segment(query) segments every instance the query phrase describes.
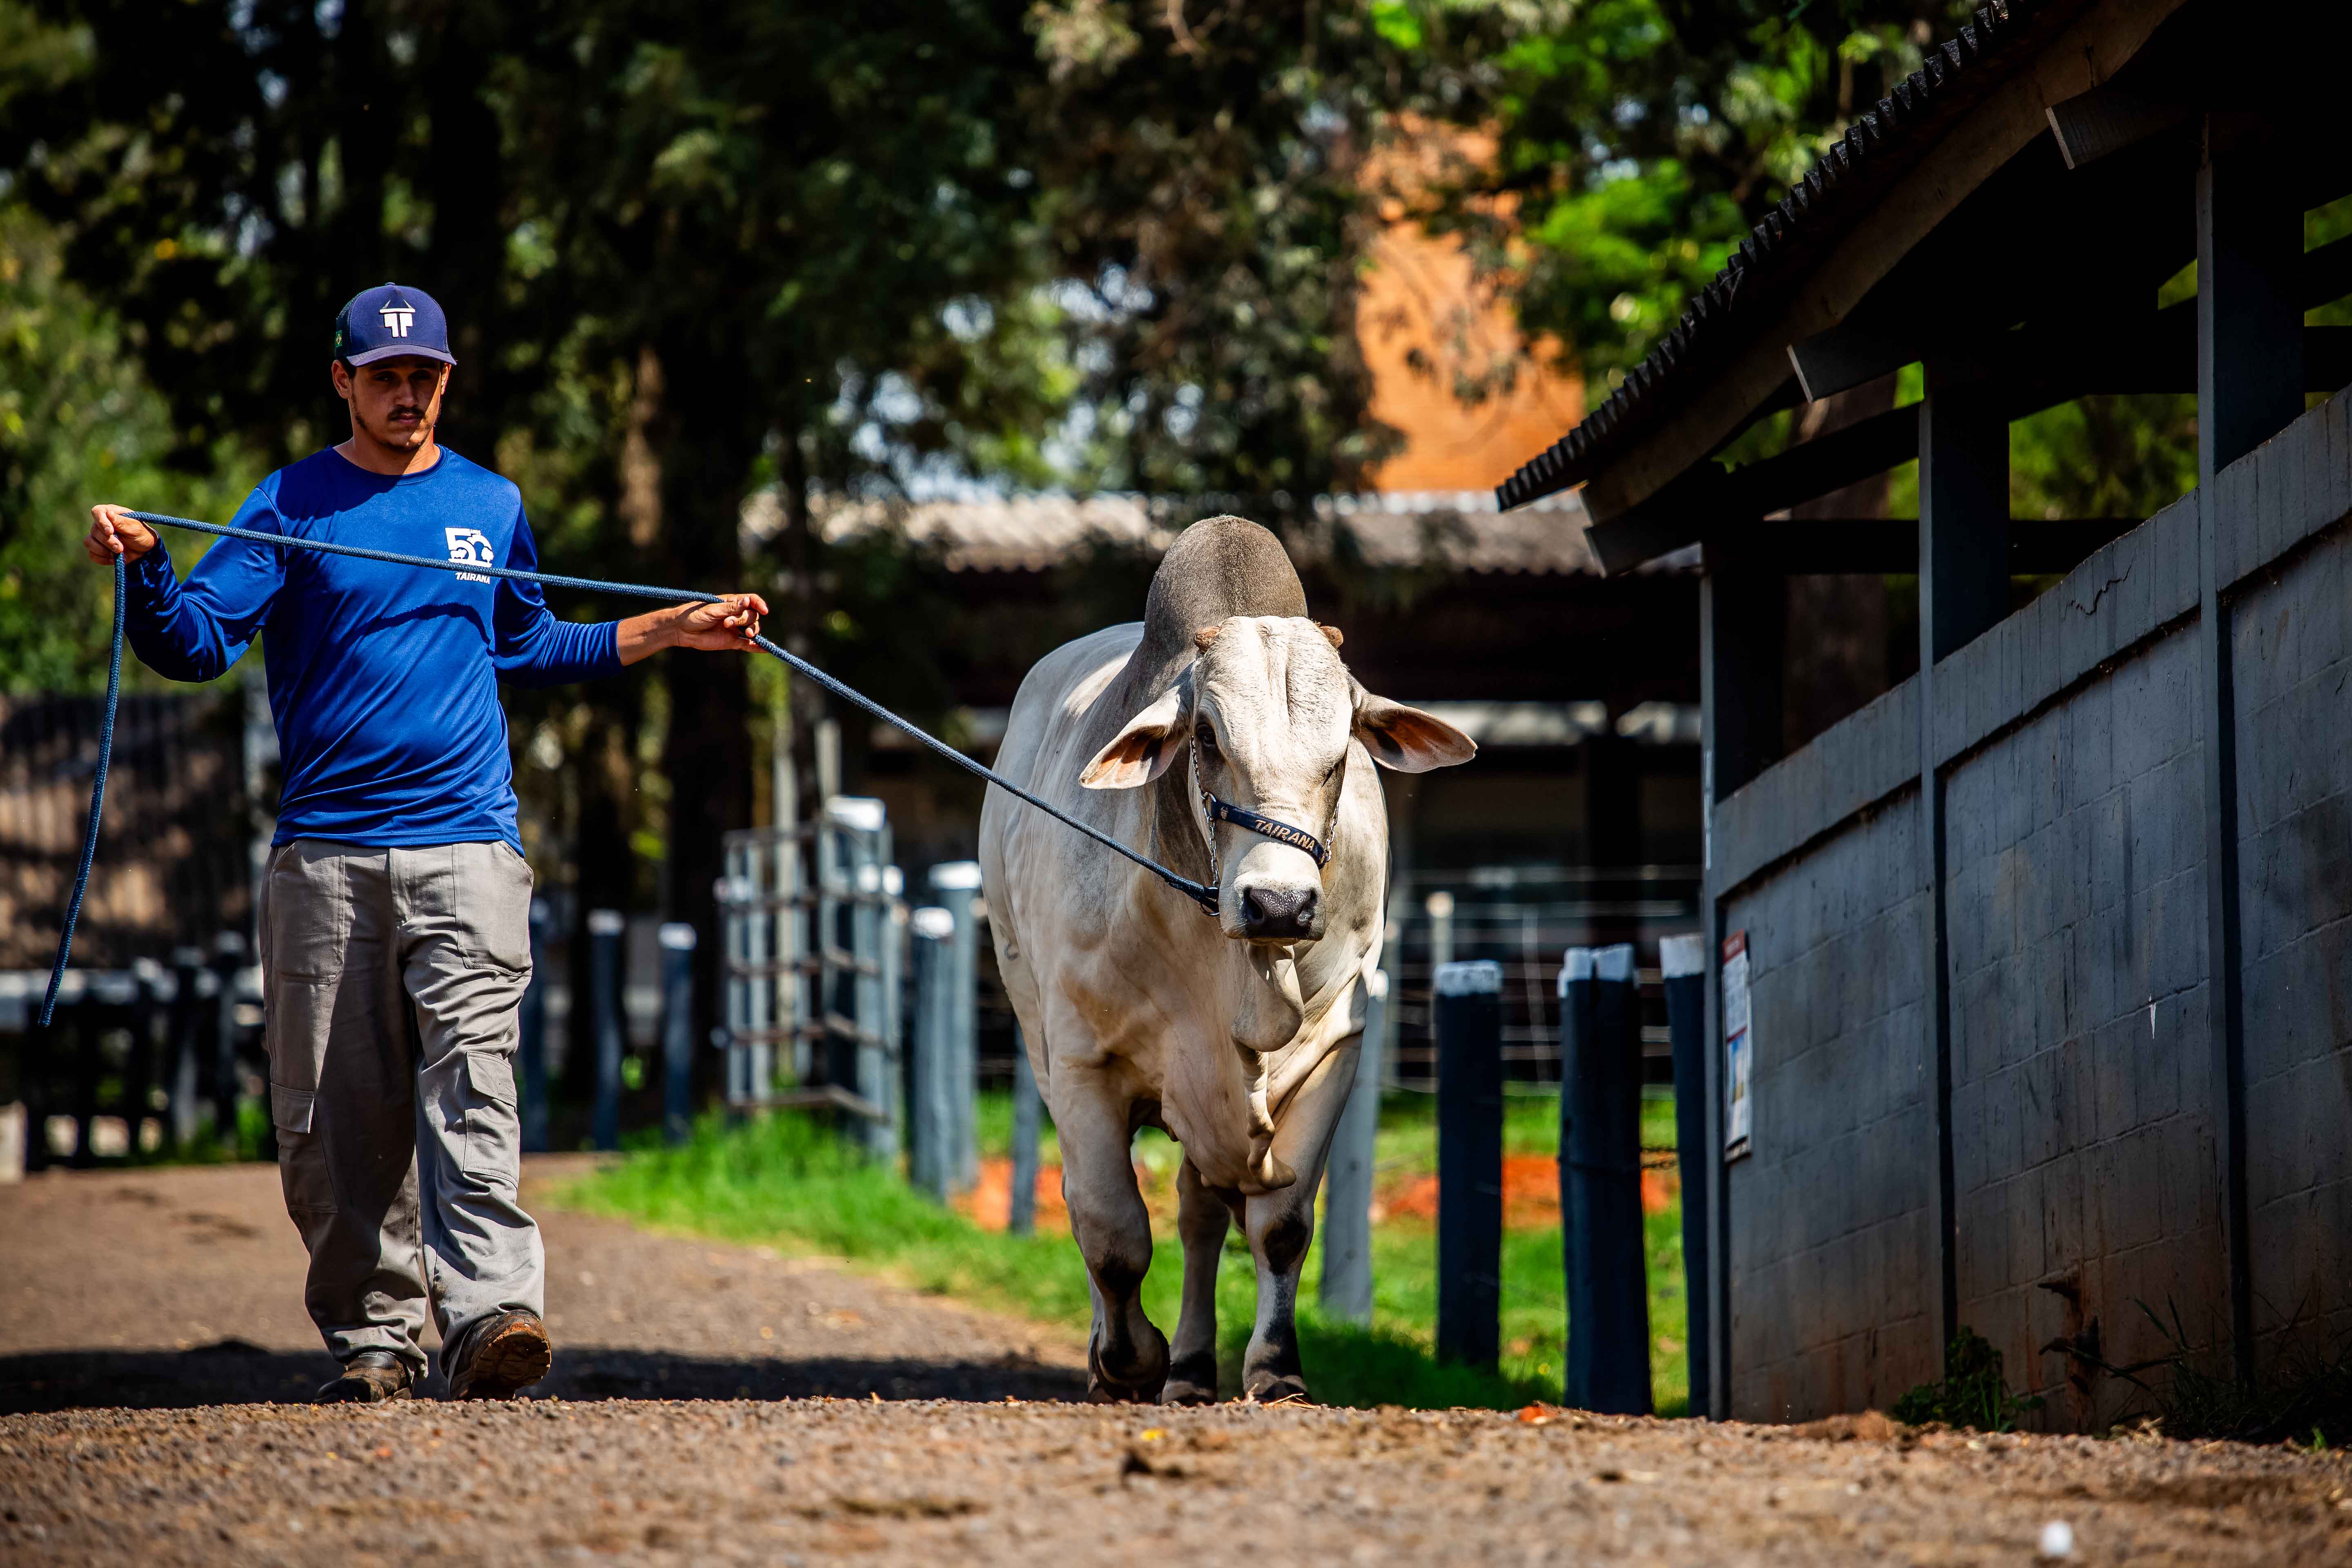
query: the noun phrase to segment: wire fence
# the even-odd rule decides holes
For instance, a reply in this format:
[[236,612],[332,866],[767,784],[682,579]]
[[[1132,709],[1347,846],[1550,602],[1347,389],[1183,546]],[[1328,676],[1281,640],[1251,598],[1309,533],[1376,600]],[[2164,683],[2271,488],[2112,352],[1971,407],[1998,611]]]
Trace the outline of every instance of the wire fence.
[[[1518,865],[1406,873],[1393,890],[1382,964],[1391,978],[1382,1054],[1384,1081],[1393,1089],[1433,1093],[1436,1080],[1431,990],[1435,968],[1444,962],[1490,959],[1504,967],[1503,1043],[1507,1092],[1555,1094],[1560,1072],[1558,973],[1565,948],[1631,942],[1636,945],[1647,1083],[1671,1083],[1671,1062],[1656,947],[1659,938],[1696,929],[1701,879],[1697,868],[1673,866],[1610,868]],[[983,943],[979,985],[980,1075],[983,1087],[1010,1087],[1018,1032],[988,944]]]

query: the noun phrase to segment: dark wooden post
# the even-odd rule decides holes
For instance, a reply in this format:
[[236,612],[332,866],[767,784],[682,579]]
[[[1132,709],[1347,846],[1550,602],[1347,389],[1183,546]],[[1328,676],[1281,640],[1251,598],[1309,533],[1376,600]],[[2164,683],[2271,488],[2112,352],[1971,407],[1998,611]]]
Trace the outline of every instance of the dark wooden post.
[[[1701,595],[1702,763],[1705,942],[1717,953],[1727,932],[1725,893],[1712,853],[1714,813],[1717,805],[1780,756],[1783,731],[1786,591],[1783,576],[1730,548],[1710,542],[1705,549]],[[1723,1049],[1719,986],[1705,986],[1703,1148],[1685,1159],[1685,1182],[1703,1190],[1706,1218],[1705,1278],[1712,1295],[1706,1311],[1710,1404],[1692,1411],[1719,1418],[1729,1415],[1729,1175],[1723,1159]]]
[[1560,986],[1561,1075],[1559,1175],[1568,1308],[1565,1398],[1568,1405],[1610,1414],[1647,1415],[1652,1409],[1645,1256],[1640,1190],[1641,1039],[1633,947],[1622,944],[1599,949],[1569,949]]
[[1446,963],[1435,972],[1433,1004],[1436,1049],[1439,1187],[1436,1347],[1439,1359],[1493,1367],[1498,1360],[1502,1218],[1502,1069],[1500,1042],[1500,965],[1491,961]]
[[1999,387],[1964,363],[1932,361],[1926,366],[1927,391],[1919,408],[1919,648],[1918,702],[1922,873],[1928,929],[1924,945],[1935,1170],[1930,1199],[1938,1260],[1937,1341],[1940,1350],[1949,1345],[1958,1327],[1954,1161],[1950,1119],[1951,1080],[1944,782],[1936,754],[1937,665],[2005,618],[2009,609],[2008,423]]
[[2302,256],[2301,205],[2287,180],[2294,160],[2282,159],[2259,123],[2217,113],[2208,117],[2197,187],[2200,500],[2200,724],[2203,736],[2210,1015],[2217,1103],[2222,1108],[2220,1171],[2231,1311],[2231,1347],[2238,1378],[2250,1382],[2254,1371],[2252,1274],[2248,1226],[2235,760],[2230,611],[2220,541],[2237,521],[2219,513],[2216,481],[2219,473],[2297,418],[2303,408],[2303,331],[2298,284]]
[[1708,807],[1727,798],[1782,755],[1786,602],[1785,581],[1778,572],[1739,552],[1710,544],[1706,549],[1701,588],[1702,646],[1703,763]]
[[1669,936],[1661,942],[1661,969],[1669,1024],[1675,1079],[1677,1160],[1681,1178],[1685,1293],[1689,1413],[1702,1415],[1712,1409],[1708,1352],[1711,1345],[1707,1190],[1708,1149],[1706,1056],[1706,994],[1713,966],[1707,963],[1705,935]]
[[1990,629],[2009,614],[2009,499],[2008,423],[1999,384],[1971,375],[1970,367],[1933,360],[1927,365],[1927,391],[1919,408],[1918,452],[1921,665],[1924,671]]

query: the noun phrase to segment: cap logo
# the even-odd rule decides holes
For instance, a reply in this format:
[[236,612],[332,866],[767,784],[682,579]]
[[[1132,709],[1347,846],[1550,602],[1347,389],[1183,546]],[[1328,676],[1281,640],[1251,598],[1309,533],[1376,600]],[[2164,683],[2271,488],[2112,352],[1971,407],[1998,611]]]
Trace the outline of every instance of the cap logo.
[[379,312],[386,328],[394,338],[406,338],[415,314],[415,308],[404,305],[385,305]]

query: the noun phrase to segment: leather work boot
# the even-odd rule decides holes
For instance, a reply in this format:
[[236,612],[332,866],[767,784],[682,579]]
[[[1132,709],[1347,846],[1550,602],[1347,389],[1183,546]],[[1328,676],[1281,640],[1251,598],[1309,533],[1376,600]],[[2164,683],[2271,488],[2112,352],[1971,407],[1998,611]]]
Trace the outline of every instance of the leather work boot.
[[474,1329],[462,1355],[453,1364],[444,1360],[453,1400],[506,1398],[545,1377],[551,1367],[551,1344],[541,1318],[527,1310],[512,1310],[495,1315]]
[[314,1403],[374,1403],[411,1397],[414,1376],[409,1365],[394,1352],[381,1350],[360,1351],[345,1364],[338,1378],[323,1385],[314,1396]]

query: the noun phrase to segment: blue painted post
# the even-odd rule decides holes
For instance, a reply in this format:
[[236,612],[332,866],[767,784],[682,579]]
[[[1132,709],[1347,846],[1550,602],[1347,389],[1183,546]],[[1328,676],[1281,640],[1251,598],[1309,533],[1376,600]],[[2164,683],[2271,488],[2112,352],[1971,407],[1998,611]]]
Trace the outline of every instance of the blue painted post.
[[1669,1022],[1675,1094],[1677,1162],[1680,1173],[1685,1285],[1689,1413],[1704,1416],[1711,1408],[1707,1183],[1705,1178],[1707,1159],[1705,1041],[1706,938],[1701,933],[1667,937],[1661,942],[1661,966]]
[[1335,1129],[1328,1160],[1320,1300],[1326,1313],[1357,1323],[1370,1323],[1373,1303],[1370,1231],[1381,1078],[1379,1042],[1382,1039],[1388,981],[1385,972],[1374,971],[1366,975],[1367,1008],[1349,1097]]
[[981,868],[975,861],[958,861],[935,866],[929,876],[935,897],[955,921],[950,984],[952,1006],[945,1073],[950,1129],[949,1178],[950,1191],[968,1191],[979,1181],[975,1101],[977,1073],[977,971],[979,937]]
[[955,928],[953,916],[944,908],[928,907],[914,910],[909,918],[915,991],[913,1024],[909,1179],[913,1186],[943,1202],[949,1194],[953,1136],[949,1087],[950,1039],[953,1025],[952,962]]
[[529,914],[531,973],[520,1008],[519,1056],[520,1070],[520,1146],[524,1152],[546,1152],[549,1139],[546,1057],[546,1001],[544,974],[544,941],[551,917],[547,900],[534,898]]
[[1010,1234],[1024,1236],[1034,1234],[1035,1219],[1035,1190],[1039,1168],[1039,1149],[1043,1110],[1041,1097],[1023,1038],[1016,1026],[1008,1227]]
[[1559,979],[1562,1052],[1559,1159],[1568,1321],[1564,1400],[1572,1406],[1612,1414],[1645,1415],[1652,1410],[1643,1228],[1640,1197],[1640,1029],[1633,947],[1620,943],[1604,949],[1568,948]]
[[589,986],[596,1050],[594,1104],[592,1118],[592,1140],[596,1150],[610,1151],[618,1147],[622,1056],[624,1046],[621,1015],[621,946],[625,920],[618,910],[592,910],[587,921],[590,939]]
[[1439,1359],[1490,1367],[1498,1363],[1502,1209],[1503,1091],[1500,1039],[1501,965],[1489,960],[1444,963],[1435,972],[1433,989],[1436,1051],[1439,1187],[1436,1347]]
[[697,945],[697,932],[690,924],[666,921],[658,931],[663,975],[665,1094],[664,1099],[664,1141],[674,1146],[688,1142],[692,1133],[693,989],[693,954]]

